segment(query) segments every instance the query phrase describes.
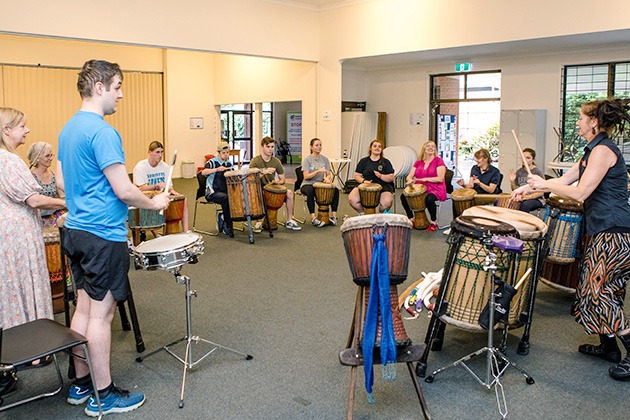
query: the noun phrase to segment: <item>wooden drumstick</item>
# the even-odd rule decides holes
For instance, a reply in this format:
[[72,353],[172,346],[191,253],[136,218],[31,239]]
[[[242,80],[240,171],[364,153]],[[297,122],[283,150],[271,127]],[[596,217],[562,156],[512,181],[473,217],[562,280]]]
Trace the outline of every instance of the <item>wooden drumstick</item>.
[[512,133],[516,142],[518,148],[524,165],[529,175],[532,175],[531,171],[529,167],[525,158],[524,154],[517,136],[515,130],[512,130]]
[[[177,153],[177,149],[175,149],[173,157],[172,164],[169,171],[169,175],[168,175],[164,190],[162,191],[167,191],[172,179],[173,170],[176,160]],[[164,215],[164,210],[160,210],[160,215]]]
[[515,289],[518,290],[518,289],[530,273],[532,271],[531,267],[530,267],[521,278],[517,284],[516,283]]

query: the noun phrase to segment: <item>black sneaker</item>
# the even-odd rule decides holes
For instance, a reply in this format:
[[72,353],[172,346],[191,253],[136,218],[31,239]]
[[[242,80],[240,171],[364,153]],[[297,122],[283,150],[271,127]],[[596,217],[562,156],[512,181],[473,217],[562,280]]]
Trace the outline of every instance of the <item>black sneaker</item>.
[[217,230],[220,232],[224,232],[225,226],[225,222],[222,213],[218,213],[217,216]]
[[630,355],[628,355],[618,364],[614,366],[609,368],[609,375],[613,378],[617,380],[621,380],[623,381],[630,380]]
[[580,353],[604,359],[610,362],[619,363],[621,359],[621,352],[618,347],[616,350],[609,351],[605,351],[603,345],[596,346],[589,344],[584,344],[579,346],[578,350]]

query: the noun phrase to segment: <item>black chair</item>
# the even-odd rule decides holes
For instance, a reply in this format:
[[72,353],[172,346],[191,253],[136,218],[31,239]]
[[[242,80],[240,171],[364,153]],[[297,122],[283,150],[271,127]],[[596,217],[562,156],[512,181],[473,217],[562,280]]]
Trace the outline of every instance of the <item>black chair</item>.
[[[447,200],[444,201],[445,204],[450,198],[450,196],[453,191],[452,178],[453,180],[454,173],[451,169],[446,169],[445,178],[444,177],[447,196]],[[450,223],[439,227],[439,220],[441,212],[443,202],[438,201],[436,202],[437,206],[438,229],[444,229],[450,226]]]
[[[40,319],[10,328],[0,332],[0,371],[7,372],[17,369],[21,375],[27,373],[19,370],[29,365],[34,361],[48,357],[53,357],[59,383],[58,388],[54,391],[40,394],[22,399],[7,405],[2,405],[3,401],[0,399],[0,412],[29,402],[58,394],[63,389],[63,381],[56,354],[63,351],[85,361],[88,366],[94,389],[97,389],[87,346],[87,339],[69,328],[48,319]],[[76,354],[71,351],[74,346],[82,347],[85,353],[85,357]],[[99,420],[103,415],[97,391],[95,396],[99,405]]]
[[[294,220],[299,223],[303,224],[306,219],[306,196],[303,195],[300,189],[304,179],[303,171],[302,170],[302,165],[295,168],[296,180],[294,184],[294,196],[297,197],[298,195],[302,197],[303,203],[303,216],[302,220],[298,219],[294,213]],[[286,221],[286,205],[284,209],[285,214],[284,215]]]
[[216,236],[221,232],[214,233],[202,230],[196,228],[196,222],[197,208],[198,204],[209,205],[214,205],[215,209],[215,217],[218,217],[219,212],[222,212],[216,204],[208,201],[205,199],[206,181],[207,177],[203,175],[201,171],[197,173],[198,187],[196,195],[195,204],[194,216],[193,221],[193,232],[201,233],[206,234],[212,236]]

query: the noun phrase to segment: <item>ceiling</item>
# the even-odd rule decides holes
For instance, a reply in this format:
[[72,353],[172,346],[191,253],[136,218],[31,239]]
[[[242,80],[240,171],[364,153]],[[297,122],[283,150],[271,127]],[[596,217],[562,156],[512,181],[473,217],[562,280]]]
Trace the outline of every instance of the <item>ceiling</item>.
[[518,57],[540,55],[546,55],[574,50],[578,51],[584,48],[599,48],[608,49],[626,46],[630,43],[630,29],[575,35],[506,42],[450,48],[374,56],[353,58],[343,60],[343,68],[362,70],[374,70],[415,66],[438,63],[472,62],[483,59]]
[[328,9],[350,4],[355,3],[363,2],[369,0],[262,0],[264,1],[268,1],[290,5],[294,5],[300,7],[305,7],[311,9],[317,10],[322,9]]

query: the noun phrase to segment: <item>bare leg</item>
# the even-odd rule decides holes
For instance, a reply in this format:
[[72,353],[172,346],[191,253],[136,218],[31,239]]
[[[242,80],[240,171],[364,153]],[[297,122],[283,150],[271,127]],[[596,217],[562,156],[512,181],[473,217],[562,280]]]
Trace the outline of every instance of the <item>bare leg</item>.
[[294,196],[293,191],[288,189],[287,192],[286,200],[287,212],[287,221],[292,220],[293,216],[294,204]]
[[349,205],[359,213],[364,213],[365,211],[364,207],[361,204],[359,192],[358,188],[354,188],[350,193],[348,197]]
[[187,232],[189,229],[189,222],[188,207],[187,200],[185,197],[184,202],[184,209],[182,221],[182,226],[183,232]]
[[[96,383],[98,390],[103,389],[111,383],[110,364],[111,332],[111,324],[117,304],[109,291],[102,301],[92,300],[83,289],[78,289],[77,306],[71,325],[71,329],[85,336],[88,340],[88,349]],[[90,373],[87,364],[83,361],[75,359],[76,376],[80,378]],[[78,354],[82,354],[80,350],[75,350]]]
[[386,210],[390,209],[393,203],[393,195],[389,192],[382,192],[380,198],[380,206],[379,211],[382,213]]

